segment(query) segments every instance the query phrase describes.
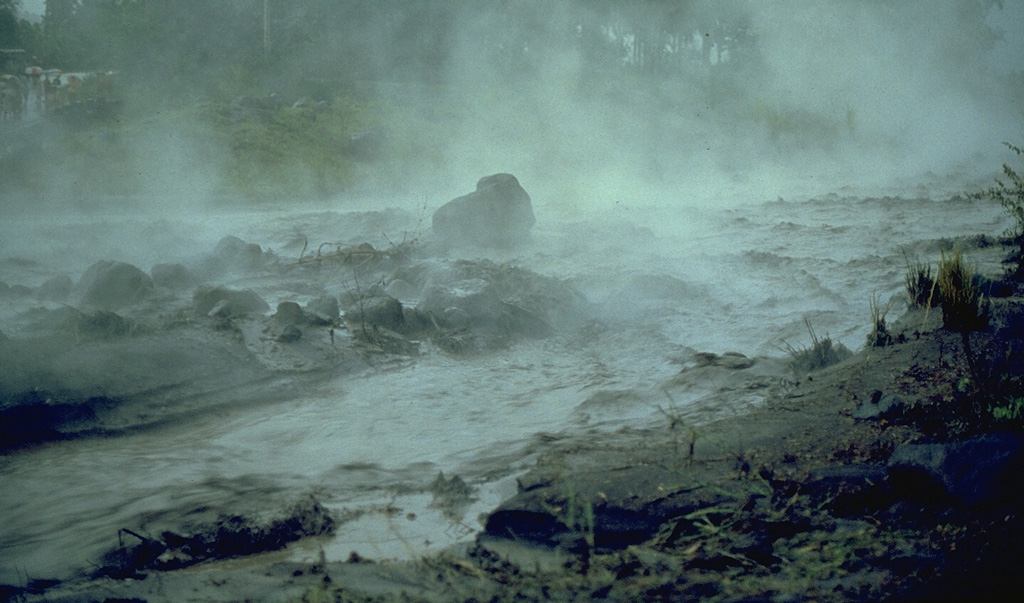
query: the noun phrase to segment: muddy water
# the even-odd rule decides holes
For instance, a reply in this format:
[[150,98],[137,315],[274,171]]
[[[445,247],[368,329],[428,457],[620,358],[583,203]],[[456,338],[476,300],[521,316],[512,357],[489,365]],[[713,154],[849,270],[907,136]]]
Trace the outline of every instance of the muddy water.
[[[979,233],[999,234],[1008,224],[1001,208],[958,200],[908,198],[901,199],[825,198],[809,201],[731,202],[722,206],[612,205],[584,216],[543,212],[530,248],[490,256],[574,283],[593,305],[584,327],[471,358],[451,358],[426,344],[415,360],[382,361],[357,374],[338,375],[309,385],[282,403],[214,410],[174,425],[116,437],[50,444],[0,457],[0,583],[22,583],[28,578],[66,577],[89,569],[99,553],[115,545],[119,527],[145,532],[183,521],[195,509],[259,509],[310,491],[345,520],[331,539],[293,547],[300,558],[323,546],[329,558],[345,558],[352,550],[371,558],[412,556],[472,537],[480,526],[477,517],[514,492],[514,478],[551,439],[574,433],[599,433],[657,422],[665,398],[660,385],[691,363],[693,351],[785,357],[784,344],[808,345],[805,321],[856,350],[869,329],[871,297],[899,299],[904,277],[904,251],[927,261],[938,259],[937,239]],[[420,228],[416,211],[354,216],[335,211],[233,213],[216,220],[85,214],[55,220],[9,220],[4,223],[3,281],[34,286],[57,272],[77,275],[96,259],[118,259],[147,268],[157,261],[177,261],[230,233],[275,249],[284,257],[299,255],[296,240],[381,243],[382,231],[397,239]],[[470,499],[449,500],[430,488],[439,472],[464,479],[474,490]],[[992,269],[997,255],[980,252],[970,260]],[[708,392],[695,387],[693,399]]]

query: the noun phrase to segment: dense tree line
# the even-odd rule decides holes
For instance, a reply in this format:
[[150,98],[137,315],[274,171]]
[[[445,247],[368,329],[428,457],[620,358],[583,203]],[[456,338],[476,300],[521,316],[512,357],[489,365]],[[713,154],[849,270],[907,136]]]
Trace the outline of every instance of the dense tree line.
[[[515,75],[545,68],[550,61],[573,57],[585,78],[630,72],[656,77],[689,80],[742,69],[747,74],[759,72],[761,25],[753,16],[765,6],[745,0],[581,0],[570,2],[539,0],[205,0],[47,0],[42,24],[19,23],[14,16],[20,0],[0,0],[0,47],[22,47],[44,67],[68,70],[116,70],[136,80],[152,77],[182,90],[206,91],[245,77],[265,88],[293,86],[302,81],[413,80],[426,83],[451,81],[452,74],[466,74],[466,60],[472,60],[472,68]],[[989,9],[1002,0],[962,0],[947,4],[963,24],[947,51],[953,61],[991,46],[995,37],[985,21]],[[868,9],[891,15],[894,29],[925,22],[939,9],[929,3],[908,4],[899,0],[881,0]]]
[[[684,74],[696,64],[716,62],[731,52],[731,58],[754,47],[750,25],[742,11],[710,0],[672,1],[593,0],[563,3],[544,0],[499,0],[491,3],[466,0],[100,0],[47,0],[41,30],[31,35],[5,35],[24,46],[46,66],[68,70],[113,69],[132,74],[188,75],[195,80],[227,77],[233,68],[257,69],[272,79],[290,79],[300,74],[331,79],[415,79],[427,82],[445,80],[459,57],[469,56],[496,70],[540,69],[554,52],[574,51],[585,68],[595,71],[624,68],[664,74]],[[18,0],[0,0],[0,28],[7,27],[4,14],[12,14]]]

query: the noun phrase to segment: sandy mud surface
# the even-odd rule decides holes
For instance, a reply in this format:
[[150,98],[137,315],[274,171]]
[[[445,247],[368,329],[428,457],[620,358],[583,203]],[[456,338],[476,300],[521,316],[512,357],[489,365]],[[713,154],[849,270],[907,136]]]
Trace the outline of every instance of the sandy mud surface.
[[[571,278],[558,278],[530,269],[531,261],[473,258],[415,238],[373,246],[364,240],[381,219],[408,223],[408,215],[345,216],[371,225],[341,242],[312,245],[307,234],[291,237],[278,251],[232,236],[217,239],[180,262],[158,262],[147,272],[124,262],[83,260],[73,280],[40,263],[7,258],[1,343],[4,470],[21,480],[29,470],[18,459],[66,457],[71,496],[96,508],[31,530],[31,504],[20,504],[9,548],[24,564],[7,569],[3,596],[25,601],[430,600],[835,600],[926,599],[1006,592],[1020,585],[1008,561],[1018,554],[1020,471],[1024,448],[1020,435],[964,418],[973,372],[960,334],[943,329],[941,311],[912,311],[890,326],[889,345],[867,348],[824,370],[795,371],[787,355],[696,350],[665,337],[682,322],[712,319],[693,308],[718,302],[712,282],[695,284],[645,272],[622,290],[622,273],[606,275],[555,261]],[[380,443],[400,465],[327,455],[323,445],[355,438],[322,412],[342,400],[362,402],[344,411],[377,414],[416,433],[417,416],[455,395],[476,405],[443,430],[423,433],[457,441],[442,447],[454,460],[415,459],[423,441]],[[168,457],[168,478],[138,491],[96,493],[96,480],[75,481],[76,466],[93,455],[113,471],[153,462],[145,446],[203,449],[203,439],[218,443],[202,455],[238,473],[182,468],[178,451]],[[1020,292],[1007,282],[991,298],[989,327],[969,339],[992,377],[1019,369],[1011,360],[1022,344]],[[799,305],[837,298],[843,277],[827,283],[800,268],[795,289],[814,282],[822,292],[817,300],[784,301],[785,287],[754,312],[803,314]],[[519,440],[495,443],[472,392],[507,401],[490,412],[504,420],[532,413]],[[739,256],[762,271],[788,272],[798,260],[777,252]],[[231,455],[256,454],[267,435],[266,445],[294,451],[300,467],[258,456],[255,469]],[[1001,249],[984,236],[958,239],[977,256],[997,264]],[[304,443],[289,425],[317,422],[318,412],[329,437]],[[423,408],[390,411],[402,389],[414,391]],[[497,388],[518,374],[533,380],[511,392]],[[772,230],[804,228],[788,221],[763,218]],[[437,524],[412,540],[401,527]],[[852,249],[844,267],[869,265]],[[737,228],[750,230],[749,220],[726,216]],[[122,466],[109,465],[123,444]],[[615,322],[624,310],[638,320]],[[673,310],[684,297],[689,314]],[[355,545],[359,529],[370,545]],[[431,548],[437,537],[455,544]],[[562,412],[551,402],[572,400]]]

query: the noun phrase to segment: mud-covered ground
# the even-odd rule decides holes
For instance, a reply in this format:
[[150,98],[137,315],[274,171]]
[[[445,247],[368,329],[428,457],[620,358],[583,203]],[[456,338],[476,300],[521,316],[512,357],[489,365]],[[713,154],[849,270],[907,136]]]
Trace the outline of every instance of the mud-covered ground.
[[[49,248],[5,247],[0,324],[3,469],[6,480],[4,597],[26,601],[431,600],[844,600],[996,598],[1020,585],[1011,563],[1019,556],[1022,439],[983,412],[997,385],[1019,384],[1022,323],[1020,290],[988,284],[989,327],[967,338],[942,328],[942,310],[912,311],[890,327],[891,341],[812,374],[792,370],[783,348],[767,355],[758,312],[785,332],[805,332],[806,308],[837,307],[814,315],[820,333],[831,324],[862,341],[865,317],[845,317],[866,280],[887,290],[902,280],[903,253],[947,249],[953,244],[915,218],[907,248],[873,226],[875,213],[907,229],[906,212],[956,219],[970,210],[982,226],[998,229],[1001,212],[955,199],[938,202],[881,199],[837,206],[833,199],[801,205],[771,204],[745,216],[725,211],[722,224],[750,238],[698,239],[701,254],[678,272],[723,259],[770,283],[792,277],[738,306],[720,300],[740,278],[687,282],[657,271],[681,260],[642,247],[657,232],[619,224],[613,232],[582,223],[580,239],[541,230],[528,253],[489,251],[492,260],[458,253],[427,237],[405,236],[367,243],[368,234],[416,221],[399,212],[303,215],[283,221],[274,235],[277,250],[230,235],[173,253],[171,224],[146,226],[154,251],[110,252],[117,222],[83,243],[149,267],[73,255],[73,243],[53,238]],[[406,555],[340,552],[361,524],[371,541],[387,532]],[[988,273],[1005,253],[990,235],[955,240]],[[693,342],[744,341],[745,331],[761,347],[749,355],[677,345],[666,332]],[[440,549],[409,540],[397,526],[433,524],[456,545]],[[388,428],[361,439],[344,426],[375,430],[377,423],[350,418],[360,412]],[[416,408],[401,406],[401,389],[411,389]],[[816,224],[816,212],[850,222]],[[416,438],[451,438],[434,449]],[[310,391],[327,402],[309,405]]]
[[[86,600],[211,601],[248,600],[320,601],[703,600],[711,601],[1008,600],[1024,585],[1016,566],[1024,533],[1020,504],[1024,438],[978,417],[970,390],[972,374],[960,334],[942,328],[941,310],[909,312],[890,328],[893,344],[864,350],[835,366],[776,383],[769,403],[732,417],[706,422],[699,407],[665,410],[665,425],[596,436],[552,436],[532,469],[518,479],[518,493],[485,516],[485,530],[473,543],[411,561],[375,562],[354,554],[344,561],[326,559],[313,538],[301,542],[312,561],[297,562],[273,551],[230,560],[175,564],[203,544],[216,560],[215,540],[241,540],[255,552],[287,523],[292,538],[331,530],[314,501],[297,507],[289,518],[247,525],[242,518],[205,524],[217,527],[174,543],[172,533],[153,543],[140,534],[125,534],[118,566],[84,581],[30,583],[10,594],[15,600],[80,601]],[[991,302],[989,329],[969,335],[973,353],[993,380],[1020,363],[1010,356],[1023,345],[1024,301],[1006,290]],[[688,383],[686,372],[701,371],[706,376],[757,371],[759,362],[739,355],[705,355],[676,380]],[[439,478],[431,487],[455,508],[468,493],[464,484]],[[223,556],[237,554],[225,545]]]

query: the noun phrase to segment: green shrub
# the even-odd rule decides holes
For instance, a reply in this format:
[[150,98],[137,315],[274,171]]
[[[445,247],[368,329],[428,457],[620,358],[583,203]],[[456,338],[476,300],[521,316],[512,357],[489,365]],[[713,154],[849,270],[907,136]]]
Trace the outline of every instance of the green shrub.
[[996,421],[1019,424],[1024,422],[1024,397],[1014,397],[1004,400],[1002,404],[994,404],[989,407],[989,412]]
[[[1003,164],[1003,171],[1010,183],[997,179],[996,185],[980,192],[967,195],[971,198],[978,199],[986,198],[996,200],[1004,207],[1014,220],[1015,224],[1007,233],[1014,247],[1005,261],[1009,266],[1010,275],[1017,280],[1024,280],[1024,178],[1008,164]],[[1018,156],[1024,155],[1024,149],[1006,142],[1005,145]]]

